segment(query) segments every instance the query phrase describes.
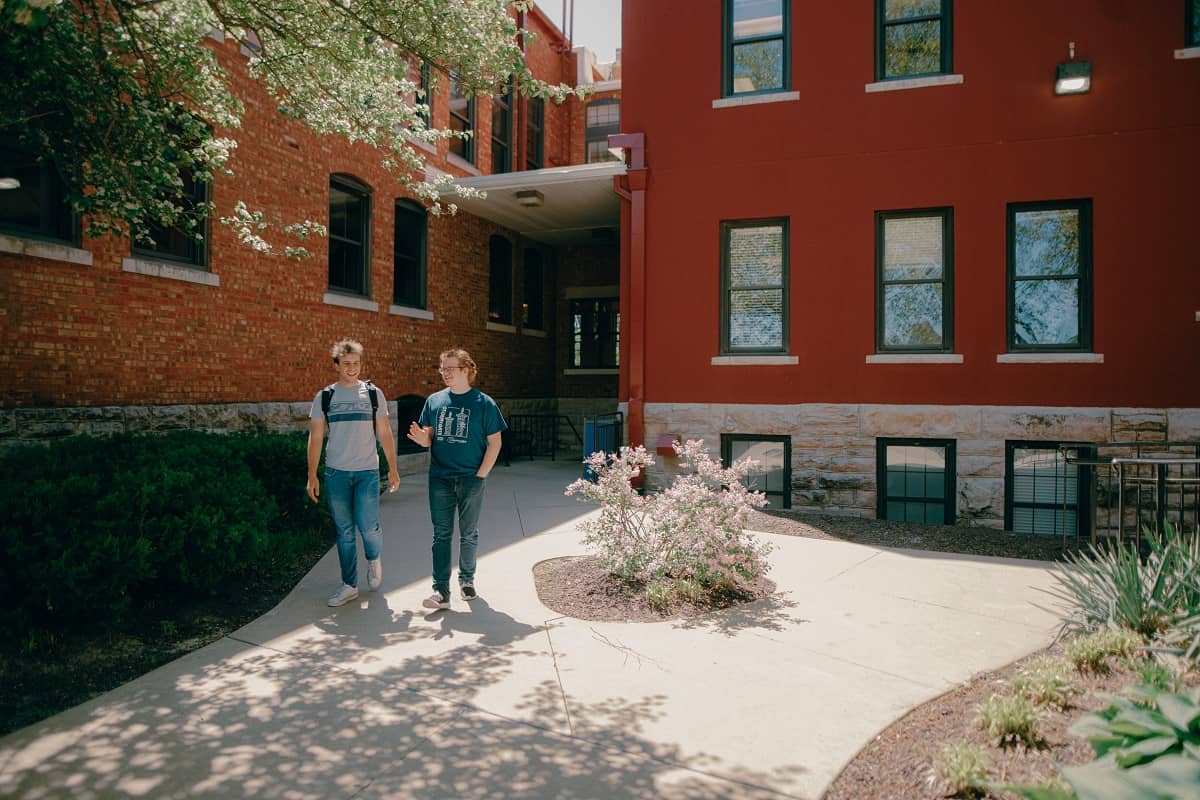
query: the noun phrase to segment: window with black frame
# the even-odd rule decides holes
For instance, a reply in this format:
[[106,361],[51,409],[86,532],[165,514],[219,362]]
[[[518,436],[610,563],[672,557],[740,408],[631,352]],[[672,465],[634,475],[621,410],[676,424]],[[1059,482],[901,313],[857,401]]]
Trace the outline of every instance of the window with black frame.
[[1010,204],[1007,211],[1007,312],[1008,346],[1010,352],[1033,351],[1090,352],[1092,347],[1092,309],[1091,200],[1071,200],[1032,203]]
[[75,244],[79,239],[79,228],[77,220],[66,200],[63,182],[55,169],[32,153],[20,148],[2,144],[0,148],[0,232],[18,236],[46,239]]
[[366,296],[369,290],[367,265],[369,260],[370,189],[350,176],[336,175],[330,178],[329,221],[328,231],[329,249],[329,289],[345,293]]
[[727,467],[744,458],[753,460],[756,464],[742,481],[750,490],[764,492],[770,509],[787,509],[791,507],[791,437],[779,435],[721,434],[722,463]]
[[502,92],[492,96],[492,174],[498,174],[512,172],[512,84],[511,79]]
[[489,293],[488,322],[510,325],[513,321],[512,314],[513,291],[512,282],[513,275],[512,258],[513,249],[510,241],[502,236],[492,235],[489,241]]
[[947,353],[953,351],[953,298],[952,209],[935,209],[877,212],[876,217],[876,348],[878,353]]
[[572,336],[571,367],[583,369],[616,369],[619,365],[620,302],[617,297],[604,298],[583,298],[570,300],[570,309]]
[[943,439],[919,439],[881,438],[877,441],[877,517],[882,519],[930,524],[954,524],[956,516],[956,486],[955,441]]
[[724,0],[723,97],[788,89],[790,78],[790,0]]
[[1187,0],[1186,8],[1185,33],[1185,42],[1187,47],[1195,47],[1200,46],[1200,0]]
[[158,225],[151,226],[141,235],[134,235],[131,248],[134,254],[172,261],[188,266],[203,268],[207,265],[207,247],[209,231],[207,209],[209,183],[195,180],[189,170],[181,170],[183,210],[176,224],[169,227]]
[[449,129],[460,135],[449,138],[449,152],[469,162],[474,162],[475,156],[474,142],[475,118],[475,102],[457,74],[452,72],[450,76],[449,111]]
[[1088,448],[1063,449],[1058,442],[1007,441],[1006,446],[1006,489],[1005,528],[1014,532],[1047,535],[1076,535],[1089,512],[1089,504],[1079,502],[1086,494],[1087,471],[1079,471],[1067,458],[1092,455]]
[[434,102],[432,88],[433,83],[432,70],[428,62],[420,62],[418,82],[419,86],[418,100],[426,107],[420,116],[427,128],[431,126]]
[[527,99],[526,118],[526,170],[533,170],[541,169],[544,162],[544,116],[545,106],[543,98],[532,98]]
[[953,73],[952,44],[952,0],[876,0],[876,81],[883,81]]
[[540,330],[544,329],[544,263],[541,251],[531,248],[526,248],[524,252],[523,275],[523,326],[530,329]]
[[609,152],[607,136],[619,133],[620,125],[620,101],[616,99],[603,99],[592,102],[586,109],[585,120],[586,163],[593,163],[612,160],[616,160],[616,156]]
[[786,353],[788,344],[788,291],[789,273],[788,242],[788,219],[726,221],[721,224],[721,353],[725,355]]
[[398,305],[422,309],[426,308],[426,282],[427,214],[424,208],[412,200],[402,199],[395,202],[394,235],[394,268],[393,303]]

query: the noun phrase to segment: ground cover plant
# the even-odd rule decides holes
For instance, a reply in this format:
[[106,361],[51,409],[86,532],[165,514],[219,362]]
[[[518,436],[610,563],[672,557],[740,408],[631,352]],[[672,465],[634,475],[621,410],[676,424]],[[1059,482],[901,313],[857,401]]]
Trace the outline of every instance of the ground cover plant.
[[330,546],[326,511],[304,499],[305,435],[256,432],[225,435],[182,431],[161,435],[124,435],[103,439],[80,437],[0,454],[0,480],[22,488],[0,496],[0,734],[86,699],[216,638],[267,611]]

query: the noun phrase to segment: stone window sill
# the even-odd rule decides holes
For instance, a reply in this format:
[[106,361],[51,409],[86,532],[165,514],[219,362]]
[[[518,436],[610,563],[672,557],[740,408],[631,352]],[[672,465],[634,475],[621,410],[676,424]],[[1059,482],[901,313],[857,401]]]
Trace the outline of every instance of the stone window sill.
[[1088,363],[1096,364],[1103,363],[1104,359],[1103,354],[1091,353],[1010,353],[997,355],[996,363],[1035,364]]
[[488,321],[486,324],[486,330],[493,331],[515,334],[517,330],[514,325],[492,322]]
[[619,375],[619,368],[568,368],[563,370],[563,374],[567,376],[594,375]]
[[712,107],[715,109],[771,103],[790,102],[799,100],[799,93],[795,91],[774,92],[741,96],[733,96],[712,100]]
[[779,365],[798,365],[798,357],[787,355],[739,355],[737,356],[722,356],[712,357],[711,364],[717,366],[749,365],[754,366]]
[[122,271],[162,278],[212,286],[216,287],[220,285],[219,276],[198,267],[190,267],[175,263],[136,257],[129,257],[122,260]]
[[392,315],[402,316],[427,320],[433,320],[434,316],[432,312],[425,309],[418,308],[393,304],[389,306],[388,313]]
[[1191,59],[1200,58],[1200,46],[1194,46],[1174,50],[1174,58],[1178,60]]
[[91,252],[70,245],[8,235],[0,235],[0,252],[4,252],[41,258],[85,266],[91,266],[93,262],[93,256]]
[[522,328],[521,331],[522,335],[538,338],[546,338],[547,334],[546,331],[532,328]]
[[888,353],[886,354],[874,354],[866,356],[865,363],[870,364],[960,364],[964,362],[963,354],[943,353]]
[[324,304],[353,309],[376,312],[380,309],[378,304],[364,297],[358,297],[345,295],[332,292],[326,292],[323,297]]
[[881,81],[865,84],[865,92],[870,93],[896,91],[950,85],[962,84],[964,80],[963,74],[947,74],[905,79]]
[[448,153],[446,157],[446,163],[470,174],[476,176],[482,176],[480,169],[470,162],[453,153]]

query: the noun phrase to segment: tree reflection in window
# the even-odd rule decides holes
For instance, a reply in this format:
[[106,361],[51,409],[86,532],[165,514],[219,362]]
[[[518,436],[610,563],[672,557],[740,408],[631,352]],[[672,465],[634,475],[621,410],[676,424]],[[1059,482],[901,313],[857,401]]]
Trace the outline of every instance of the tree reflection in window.
[[1010,349],[1054,349],[1077,350],[1090,348],[1090,333],[1088,324],[1090,272],[1090,201],[1009,206]]
[[951,209],[931,209],[918,211],[882,212],[877,215],[877,265],[878,287],[877,350],[883,352],[952,351],[952,313],[951,254],[949,245]]

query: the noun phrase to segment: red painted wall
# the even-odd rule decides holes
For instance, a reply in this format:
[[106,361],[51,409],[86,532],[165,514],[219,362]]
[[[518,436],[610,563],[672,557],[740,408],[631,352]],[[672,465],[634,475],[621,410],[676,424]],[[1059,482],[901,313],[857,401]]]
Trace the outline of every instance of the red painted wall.
[[[1000,10],[983,3],[957,2],[954,9],[954,72],[964,76],[964,84],[879,93],[863,91],[873,79],[873,4],[827,4],[792,0],[791,89],[800,93],[797,101],[713,110],[721,88],[721,5],[720,0],[660,0],[624,3],[622,130],[646,133],[649,174],[647,238],[648,306],[646,398],[648,402],[835,402],[1175,406],[1200,405],[1200,252],[1195,245],[1200,127],[1200,59],[1175,60],[1172,52],[1184,44],[1182,3],[1010,0]],[[1005,352],[1006,203],[1082,197],[1093,199],[1094,352],[1104,354],[1104,364],[996,364],[996,355]],[[866,365],[864,358],[875,351],[875,211],[949,205],[954,208],[955,351],[965,358],[961,365]],[[791,219],[790,353],[800,359],[797,366],[711,366],[719,350],[719,221],[769,216]],[[1094,68],[1091,94],[1055,98],[1051,89],[1056,64],[1066,59],[1069,40]]]

